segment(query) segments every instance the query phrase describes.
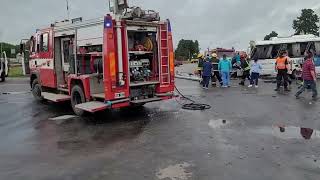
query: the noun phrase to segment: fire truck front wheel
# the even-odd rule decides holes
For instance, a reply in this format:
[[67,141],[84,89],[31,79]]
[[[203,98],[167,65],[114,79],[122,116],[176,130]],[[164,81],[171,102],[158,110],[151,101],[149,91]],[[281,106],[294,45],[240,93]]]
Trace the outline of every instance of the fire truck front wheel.
[[39,83],[37,79],[35,79],[34,81],[33,79],[32,86],[32,93],[34,97],[37,101],[42,101],[43,99],[42,94],[41,96],[42,90],[41,85]]
[[84,93],[82,87],[78,85],[74,85],[76,86],[73,86],[71,93],[71,103],[73,110],[76,115],[81,116],[85,115],[85,111],[81,110],[82,109],[77,109],[75,106],[79,104],[85,103],[86,102]]

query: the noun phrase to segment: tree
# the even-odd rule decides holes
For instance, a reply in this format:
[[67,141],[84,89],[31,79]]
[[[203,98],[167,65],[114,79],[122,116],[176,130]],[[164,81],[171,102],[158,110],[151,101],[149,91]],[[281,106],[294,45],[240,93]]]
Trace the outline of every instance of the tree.
[[[21,46],[17,45],[13,45],[8,43],[0,42],[0,46],[2,47],[2,51],[5,51],[7,56],[7,57],[11,58],[15,58],[17,53],[19,52],[19,47]],[[15,49],[15,54],[11,54],[11,49]],[[1,55],[2,53],[2,52],[0,53]]]
[[274,31],[272,31],[272,32],[264,37],[264,40],[269,40],[273,37],[278,37],[278,33]]
[[317,14],[311,9],[303,9],[301,15],[302,16],[297,17],[297,19],[293,21],[293,28],[295,31],[295,35],[304,34],[311,34],[319,36],[319,31],[318,33],[319,28],[317,24],[319,22],[319,18]]
[[178,44],[178,46],[175,52],[175,55],[177,59],[185,60],[190,59],[191,59],[196,56],[199,52],[199,43],[196,39],[196,41],[191,40],[187,40],[181,39]]
[[194,45],[195,49],[194,50],[194,55],[195,53],[197,57],[198,53],[199,55],[200,49],[198,40],[195,40]]

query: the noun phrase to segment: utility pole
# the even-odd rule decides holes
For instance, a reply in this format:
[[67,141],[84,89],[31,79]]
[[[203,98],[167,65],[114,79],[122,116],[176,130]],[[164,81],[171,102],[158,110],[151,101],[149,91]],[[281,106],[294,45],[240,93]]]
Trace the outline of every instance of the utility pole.
[[67,10],[67,17],[69,21],[70,19],[70,13],[69,4],[69,0],[66,0]]

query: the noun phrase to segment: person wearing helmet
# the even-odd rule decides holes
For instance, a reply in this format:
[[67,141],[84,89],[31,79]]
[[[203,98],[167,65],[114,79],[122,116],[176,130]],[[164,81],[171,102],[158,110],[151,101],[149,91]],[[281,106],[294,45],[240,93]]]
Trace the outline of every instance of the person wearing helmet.
[[240,83],[238,84],[243,86],[245,85],[245,81],[247,78],[250,82],[251,81],[250,76],[250,68],[251,70],[250,64],[248,60],[245,55],[241,55],[241,67],[243,71],[242,79]]
[[202,77],[202,73],[203,69],[204,58],[203,54],[198,54],[197,59],[198,57],[198,68],[197,69],[200,77]]
[[212,55],[212,59],[213,71],[211,81],[212,79],[212,85],[215,86],[216,86],[216,80],[218,80],[221,86],[223,86],[223,82],[221,77],[220,74],[218,66],[219,65],[219,61],[218,57],[216,53],[213,53]]

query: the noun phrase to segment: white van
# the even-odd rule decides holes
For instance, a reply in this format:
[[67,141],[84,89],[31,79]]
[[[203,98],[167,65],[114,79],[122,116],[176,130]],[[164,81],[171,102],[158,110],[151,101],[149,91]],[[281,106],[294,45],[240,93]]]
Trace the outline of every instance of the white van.
[[251,53],[251,59],[258,59],[262,65],[263,69],[261,75],[269,75],[273,76],[276,75],[275,68],[275,60],[279,55],[280,51],[286,50],[290,59],[292,63],[291,65],[294,76],[304,59],[306,52],[310,50],[315,53],[315,61],[316,67],[318,74],[320,71],[320,37],[312,35],[295,35],[297,36],[285,37],[275,37],[270,40],[262,41],[257,41],[254,48]]

